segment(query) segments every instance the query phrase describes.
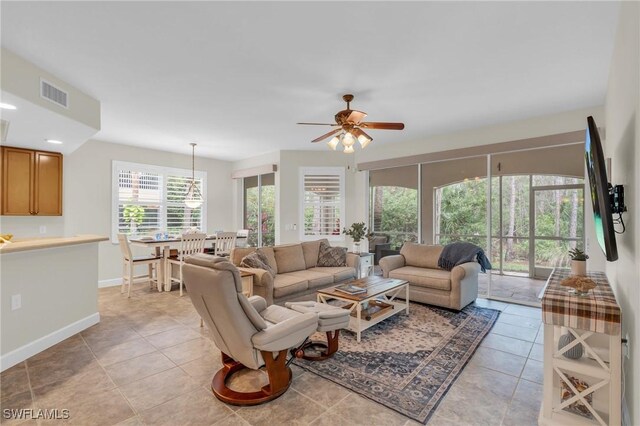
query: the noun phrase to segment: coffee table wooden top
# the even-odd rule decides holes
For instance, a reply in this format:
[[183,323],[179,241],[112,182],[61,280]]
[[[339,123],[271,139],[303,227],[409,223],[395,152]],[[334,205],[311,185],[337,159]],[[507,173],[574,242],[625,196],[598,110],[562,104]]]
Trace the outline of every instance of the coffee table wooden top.
[[405,280],[388,278],[384,278],[380,276],[368,276],[363,278],[343,283],[338,286],[349,284],[355,286],[366,288],[368,292],[355,294],[350,294],[336,290],[336,286],[318,290],[317,292],[325,295],[357,301],[361,301],[375,297],[388,292],[396,288],[409,283]]

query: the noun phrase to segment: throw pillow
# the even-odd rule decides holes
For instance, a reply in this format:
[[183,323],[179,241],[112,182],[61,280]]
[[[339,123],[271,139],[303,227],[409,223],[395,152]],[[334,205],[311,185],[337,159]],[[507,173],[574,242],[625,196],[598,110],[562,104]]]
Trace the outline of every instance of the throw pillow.
[[341,267],[346,266],[346,258],[347,248],[341,247],[332,247],[327,243],[323,241],[320,245],[317,266],[320,267]]
[[275,277],[275,273],[271,267],[268,263],[268,260],[263,252],[256,251],[246,256],[241,260],[240,265],[242,267],[262,269],[267,271],[272,277]]

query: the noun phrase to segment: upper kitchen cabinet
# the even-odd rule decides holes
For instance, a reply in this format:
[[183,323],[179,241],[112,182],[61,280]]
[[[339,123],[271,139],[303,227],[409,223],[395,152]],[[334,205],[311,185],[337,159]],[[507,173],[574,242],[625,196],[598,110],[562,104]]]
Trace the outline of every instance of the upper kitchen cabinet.
[[32,150],[10,147],[2,147],[1,152],[1,208],[1,215],[17,215],[62,216],[62,188],[63,156],[59,153]]

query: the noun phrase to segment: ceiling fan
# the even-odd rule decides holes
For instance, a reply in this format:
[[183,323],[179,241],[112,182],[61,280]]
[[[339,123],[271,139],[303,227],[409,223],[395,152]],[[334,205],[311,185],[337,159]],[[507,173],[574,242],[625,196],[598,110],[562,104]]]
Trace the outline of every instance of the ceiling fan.
[[337,124],[321,123],[311,123],[305,122],[296,124],[305,125],[325,125],[337,128],[311,141],[313,143],[320,142],[332,136],[334,137],[327,143],[331,149],[336,150],[340,142],[344,147],[344,153],[353,153],[356,140],[360,142],[362,149],[374,140],[362,129],[400,130],[404,129],[404,123],[378,122],[366,122],[362,121],[368,115],[360,111],[350,109],[350,103],[354,100],[354,95],[350,94],[345,94],[342,98],[347,104],[346,109],[339,111],[334,117]]

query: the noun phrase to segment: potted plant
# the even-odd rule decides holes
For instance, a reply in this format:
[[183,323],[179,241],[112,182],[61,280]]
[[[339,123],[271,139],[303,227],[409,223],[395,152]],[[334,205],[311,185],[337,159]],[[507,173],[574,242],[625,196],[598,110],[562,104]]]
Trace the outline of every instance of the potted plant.
[[577,248],[572,248],[569,252],[571,259],[571,271],[572,275],[583,276],[587,276],[586,269],[586,260],[590,257],[581,250]]
[[361,239],[367,235],[367,228],[364,222],[360,222],[356,223],[353,223],[349,229],[343,228],[342,233],[351,237],[354,243],[354,252],[360,253],[360,243]]

